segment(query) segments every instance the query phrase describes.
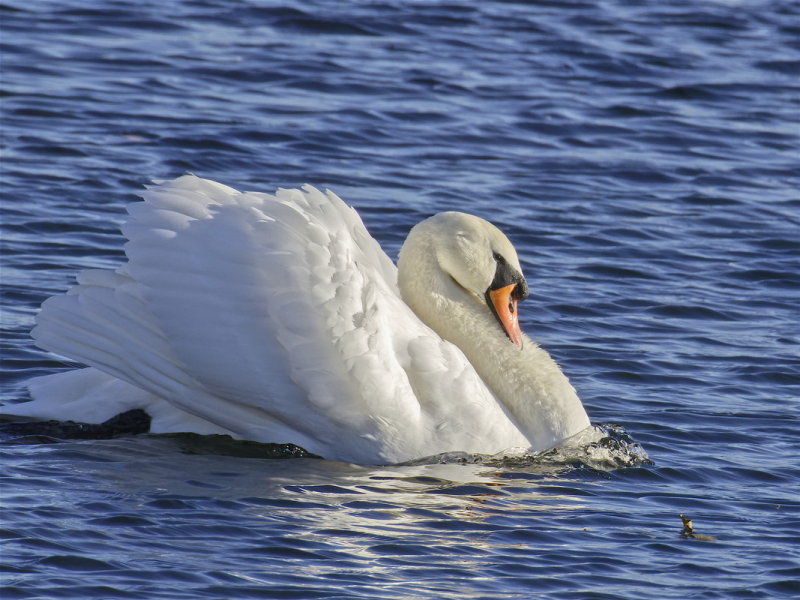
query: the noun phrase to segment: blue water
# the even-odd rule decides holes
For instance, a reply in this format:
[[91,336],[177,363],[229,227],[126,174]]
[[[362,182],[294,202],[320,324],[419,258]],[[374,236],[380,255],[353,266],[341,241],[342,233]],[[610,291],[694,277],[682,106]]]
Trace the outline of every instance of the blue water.
[[[3,229],[3,403],[24,400],[26,379],[69,367],[33,345],[28,335],[40,301],[69,287],[80,267],[116,267],[122,260],[124,207],[148,181],[192,172],[246,190],[310,184],[331,188],[360,211],[369,229],[393,257],[411,224],[434,212],[456,208],[490,218],[509,234],[519,250],[533,293],[522,309],[522,327],[557,357],[582,397],[593,422],[615,424],[642,446],[652,460],[621,467],[595,460],[554,457],[507,463],[363,467],[313,459],[267,460],[252,449],[201,438],[144,436],[72,441],[7,437],[2,443],[2,598],[148,599],[333,598],[745,599],[798,597],[800,584],[800,5],[785,2],[470,2],[308,2],[4,0],[0,8]],[[693,519],[695,531],[715,540],[681,536],[680,512]]]

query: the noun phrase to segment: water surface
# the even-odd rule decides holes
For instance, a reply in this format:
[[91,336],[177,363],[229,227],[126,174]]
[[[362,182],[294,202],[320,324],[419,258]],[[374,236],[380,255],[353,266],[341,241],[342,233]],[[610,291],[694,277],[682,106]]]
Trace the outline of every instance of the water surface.
[[[577,388],[594,423],[617,424],[645,449],[653,463],[618,467],[589,459],[364,467],[311,459],[272,460],[197,438],[140,436],[106,440],[5,439],[2,445],[3,598],[566,598],[780,598],[800,595],[800,366],[799,362],[800,188],[800,10],[795,2],[254,2],[211,0],[5,2],[1,6],[3,370],[2,402],[26,399],[25,380],[70,366],[34,347],[28,333],[41,300],[70,286],[79,268],[117,266],[122,260],[124,207],[148,181],[192,172],[245,190],[305,184],[331,188],[359,210],[372,233],[393,258],[410,225],[435,212],[457,208],[489,218],[509,234],[519,251],[533,293],[522,309],[522,327],[557,358]],[[682,536],[679,512],[690,516],[704,540]]]

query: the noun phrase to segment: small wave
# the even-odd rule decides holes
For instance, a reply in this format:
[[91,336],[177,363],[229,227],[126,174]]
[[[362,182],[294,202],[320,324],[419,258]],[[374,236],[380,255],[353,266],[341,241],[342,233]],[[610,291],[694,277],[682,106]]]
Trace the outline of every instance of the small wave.
[[521,449],[512,449],[493,455],[471,454],[460,452],[450,452],[403,463],[410,466],[451,463],[478,464],[502,468],[534,467],[545,472],[561,471],[565,469],[586,468],[606,471],[621,468],[653,464],[643,447],[630,436],[621,425],[609,424],[592,425],[556,447],[538,452],[531,452]]

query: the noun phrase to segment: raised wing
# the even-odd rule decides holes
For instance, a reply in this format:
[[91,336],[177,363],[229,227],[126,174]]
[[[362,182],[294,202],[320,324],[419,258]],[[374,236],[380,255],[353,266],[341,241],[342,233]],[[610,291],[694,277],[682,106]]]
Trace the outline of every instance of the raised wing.
[[392,462],[450,450],[487,451],[487,440],[498,439],[498,450],[526,443],[461,352],[428,329],[401,300],[397,291],[395,267],[367,232],[356,212],[334,195],[308,187],[271,194],[245,193],[191,175],[147,189],[144,202],[129,206],[130,217],[123,229],[129,262],[116,273],[89,274],[70,295],[47,302],[36,335],[44,347],[82,361],[169,401],[183,410],[244,438],[274,442],[294,442],[313,452],[363,462]]

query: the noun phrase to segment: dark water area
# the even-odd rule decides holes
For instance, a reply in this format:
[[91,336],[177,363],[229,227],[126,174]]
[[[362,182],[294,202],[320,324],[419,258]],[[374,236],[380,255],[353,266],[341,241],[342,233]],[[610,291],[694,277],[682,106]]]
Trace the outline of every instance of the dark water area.
[[[540,598],[651,599],[794,598],[800,594],[800,5],[795,2],[231,2],[219,0],[81,2],[3,0],[0,4],[3,339],[2,403],[25,400],[27,379],[71,367],[34,346],[28,334],[41,301],[68,288],[81,267],[117,267],[122,261],[124,207],[149,181],[190,172],[242,189],[266,191],[306,183],[330,188],[358,209],[369,229],[393,258],[411,225],[434,212],[455,209],[482,215],[506,231],[518,249],[532,292],[520,311],[523,328],[554,355],[574,383],[594,423],[612,423],[641,445],[652,460],[621,466],[593,457],[535,457],[529,460],[366,467],[309,458],[273,460],[248,447],[192,436],[141,436],[78,440],[6,435],[0,439],[2,486],[0,519],[2,598],[148,599],[213,598]],[[681,535],[680,513],[693,519],[695,531],[712,539]]]

